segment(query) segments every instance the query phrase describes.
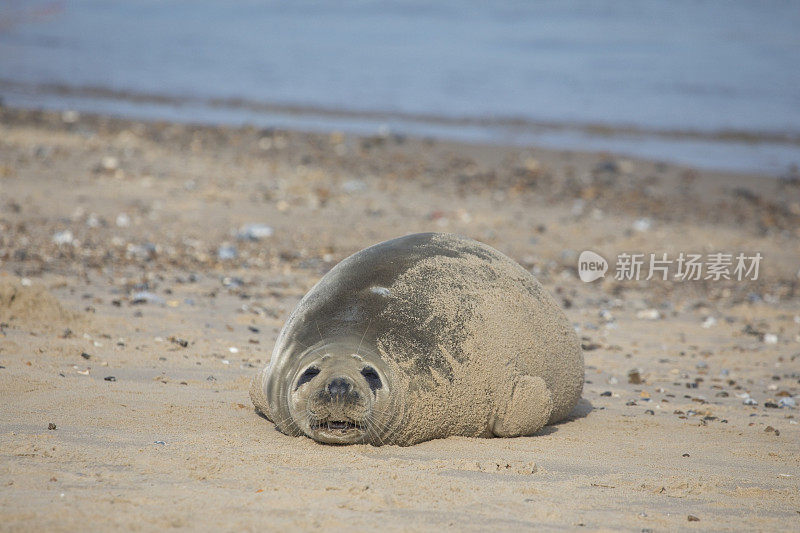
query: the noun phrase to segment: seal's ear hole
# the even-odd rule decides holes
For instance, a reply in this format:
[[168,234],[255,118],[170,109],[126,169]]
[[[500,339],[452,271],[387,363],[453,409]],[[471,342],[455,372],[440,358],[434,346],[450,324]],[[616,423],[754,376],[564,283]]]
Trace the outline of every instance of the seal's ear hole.
[[381,380],[377,372],[374,368],[367,366],[362,369],[361,372],[362,375],[366,380],[371,390],[374,391],[382,387]]
[[320,369],[312,366],[305,370],[298,380],[296,386],[295,390],[304,384],[312,380],[316,376],[320,373]]

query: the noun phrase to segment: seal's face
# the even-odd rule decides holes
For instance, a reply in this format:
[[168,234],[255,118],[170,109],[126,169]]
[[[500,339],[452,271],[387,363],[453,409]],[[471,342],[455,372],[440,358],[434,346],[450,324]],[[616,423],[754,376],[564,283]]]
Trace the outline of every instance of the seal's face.
[[290,415],[301,430],[309,437],[319,442],[337,444],[369,443],[380,444],[385,433],[390,394],[387,376],[372,359],[339,347],[320,350],[320,355],[300,366],[290,382],[288,403]]

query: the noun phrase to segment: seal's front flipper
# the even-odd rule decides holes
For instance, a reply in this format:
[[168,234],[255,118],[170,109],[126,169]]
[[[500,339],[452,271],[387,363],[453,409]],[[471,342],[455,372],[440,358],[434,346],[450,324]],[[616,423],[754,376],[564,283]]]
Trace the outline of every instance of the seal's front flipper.
[[251,382],[250,393],[251,400],[257,412],[263,415],[268,421],[273,422],[273,418],[271,415],[268,402],[265,393],[265,382],[267,375],[268,368],[266,367],[259,372],[258,372]]
[[546,424],[552,414],[553,404],[551,395],[543,378],[526,375],[516,375],[506,405],[499,405],[497,414],[492,425],[492,433],[498,437],[511,437],[532,435]]

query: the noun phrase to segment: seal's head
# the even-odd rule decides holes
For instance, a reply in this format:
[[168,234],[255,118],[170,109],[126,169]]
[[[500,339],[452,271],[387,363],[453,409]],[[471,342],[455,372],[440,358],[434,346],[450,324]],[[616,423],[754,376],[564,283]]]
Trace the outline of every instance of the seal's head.
[[319,442],[337,444],[371,443],[380,445],[388,428],[391,394],[390,378],[378,357],[349,343],[326,344],[311,350],[300,359],[300,363],[289,379],[286,389],[290,416],[299,429],[309,437]]

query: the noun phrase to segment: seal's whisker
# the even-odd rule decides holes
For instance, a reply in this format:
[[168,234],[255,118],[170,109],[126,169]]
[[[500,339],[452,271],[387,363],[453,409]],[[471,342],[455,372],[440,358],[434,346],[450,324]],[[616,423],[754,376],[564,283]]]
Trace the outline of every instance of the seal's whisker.
[[357,348],[356,349],[356,350],[357,355],[360,351],[361,346],[366,335],[372,322],[372,317],[370,317],[367,326],[362,335]]

